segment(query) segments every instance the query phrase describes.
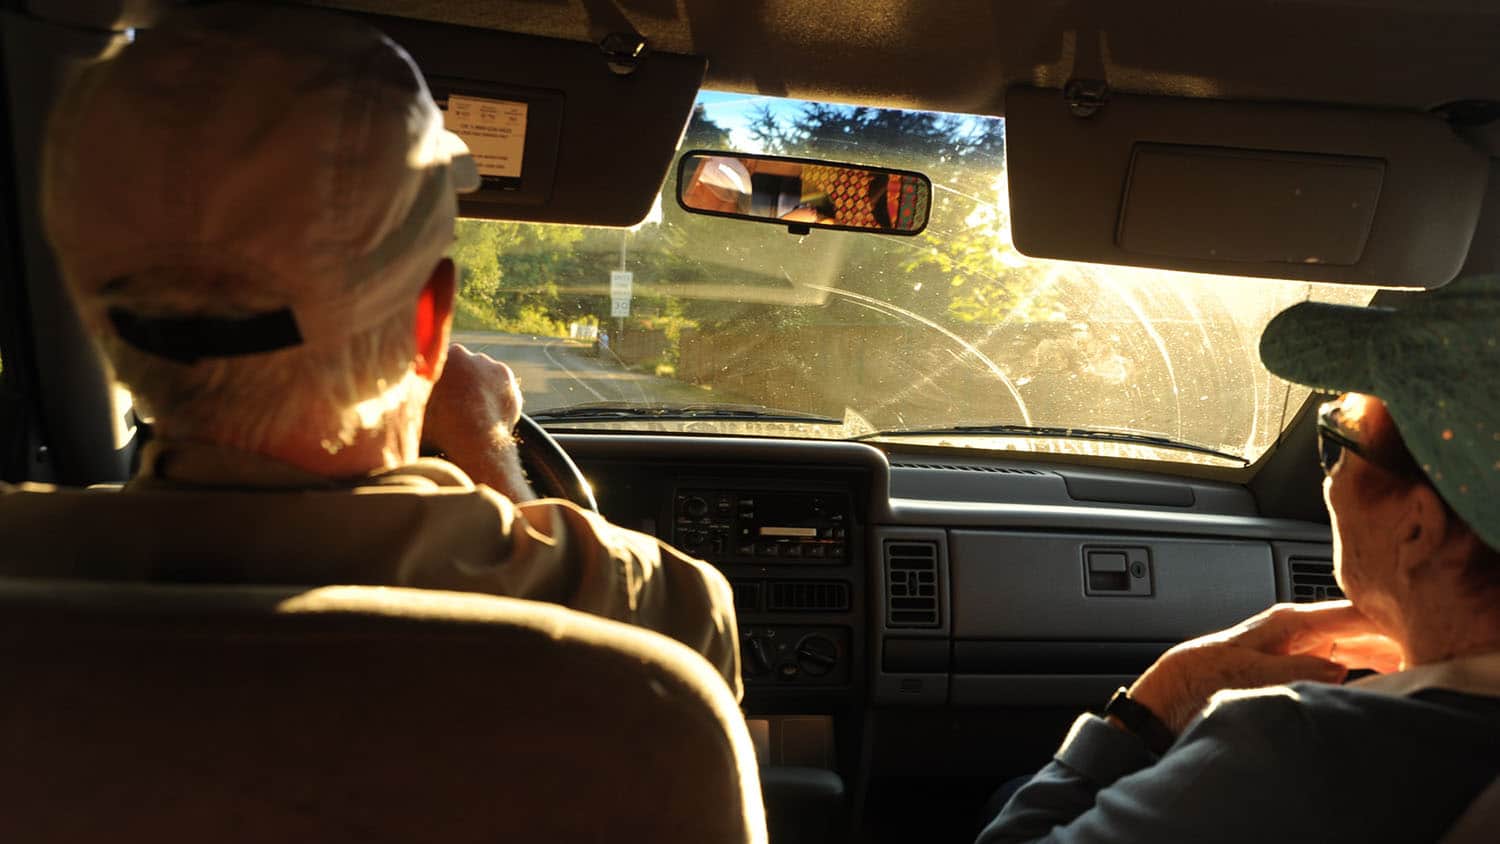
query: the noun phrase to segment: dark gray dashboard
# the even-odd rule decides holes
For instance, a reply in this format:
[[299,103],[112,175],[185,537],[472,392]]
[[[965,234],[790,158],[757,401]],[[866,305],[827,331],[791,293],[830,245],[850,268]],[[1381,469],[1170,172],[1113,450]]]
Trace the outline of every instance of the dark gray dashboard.
[[[866,695],[875,706],[1089,705],[1175,642],[1233,623],[1277,601],[1331,595],[1329,528],[1324,524],[1259,517],[1251,494],[1238,485],[1156,474],[984,457],[892,455],[866,444],[766,439],[570,433],[558,437],[591,477],[606,515],[624,525],[648,530],[720,566],[742,595],[741,623],[756,641],[746,640],[750,709],[774,699],[760,692],[821,688]],[[733,519],[732,509],[755,499],[786,511],[805,501],[808,514],[776,514],[784,552]],[[777,627],[792,627],[792,638],[835,628],[836,669],[811,672]],[[686,515],[689,501],[727,516]],[[769,602],[773,592],[810,603]],[[830,519],[844,520],[835,546]],[[764,631],[781,639],[767,652]]]
[[[715,564],[735,588],[749,717],[766,720],[777,762],[822,765],[862,781],[885,772],[958,775],[972,767],[988,777],[1009,764],[1019,771],[1044,759],[1073,713],[1097,706],[1178,641],[1233,624],[1277,601],[1336,597],[1327,524],[1261,517],[1243,486],[1162,474],[983,456],[891,453],[860,443],[610,433],[557,435],[592,482],[604,514],[618,524],[650,532]],[[1022,718],[1034,728],[996,727]]]

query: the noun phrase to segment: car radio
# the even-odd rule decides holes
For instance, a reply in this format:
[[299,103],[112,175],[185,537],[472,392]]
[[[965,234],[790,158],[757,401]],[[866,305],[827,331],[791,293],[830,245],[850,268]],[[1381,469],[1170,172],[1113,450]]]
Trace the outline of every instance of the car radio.
[[761,490],[678,489],[674,498],[673,543],[686,552],[717,562],[740,562],[760,564],[817,565],[842,564],[847,560],[851,504],[848,494],[833,492],[789,493]]

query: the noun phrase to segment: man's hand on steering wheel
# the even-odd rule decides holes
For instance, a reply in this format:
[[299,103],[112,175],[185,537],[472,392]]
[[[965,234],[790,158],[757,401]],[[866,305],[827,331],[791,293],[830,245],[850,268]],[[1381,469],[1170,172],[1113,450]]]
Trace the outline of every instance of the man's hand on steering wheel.
[[527,477],[534,479],[544,496],[569,500],[588,510],[599,510],[591,489],[580,470],[552,436],[521,413],[522,397],[513,371],[505,364],[456,344],[449,347],[446,364],[427,404],[423,435],[423,453],[441,453],[477,481],[518,502],[538,498]]
[[523,471],[513,431],[521,415],[522,396],[513,371],[507,365],[484,354],[471,352],[458,343],[448,349],[446,364],[433,390],[426,408],[423,429],[423,449],[439,451],[479,483],[487,485],[515,501],[527,501],[537,498]]

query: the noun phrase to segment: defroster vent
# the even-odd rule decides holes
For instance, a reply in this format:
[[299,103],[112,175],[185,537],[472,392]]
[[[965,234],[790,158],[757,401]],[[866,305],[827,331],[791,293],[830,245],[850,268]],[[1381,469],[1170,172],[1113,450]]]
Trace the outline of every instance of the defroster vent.
[[1288,562],[1292,588],[1292,597],[1295,602],[1311,602],[1344,598],[1344,594],[1338,586],[1333,574],[1333,566],[1331,560],[1297,557],[1291,557]]
[[889,541],[885,543],[885,559],[887,626],[893,628],[927,628],[941,626],[938,580],[938,548],[935,542]]

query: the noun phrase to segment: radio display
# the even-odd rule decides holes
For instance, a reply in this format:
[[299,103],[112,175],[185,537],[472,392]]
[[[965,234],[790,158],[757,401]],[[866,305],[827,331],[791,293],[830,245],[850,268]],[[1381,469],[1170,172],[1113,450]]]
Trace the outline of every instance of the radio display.
[[674,498],[673,541],[686,552],[714,559],[763,563],[839,564],[848,556],[848,529],[851,507],[850,497],[844,493],[786,493],[762,490],[678,489]]

